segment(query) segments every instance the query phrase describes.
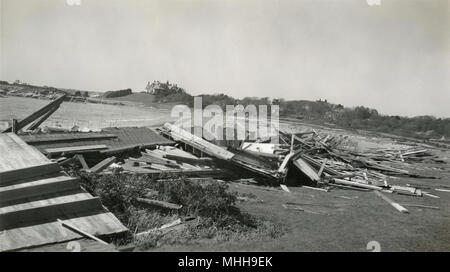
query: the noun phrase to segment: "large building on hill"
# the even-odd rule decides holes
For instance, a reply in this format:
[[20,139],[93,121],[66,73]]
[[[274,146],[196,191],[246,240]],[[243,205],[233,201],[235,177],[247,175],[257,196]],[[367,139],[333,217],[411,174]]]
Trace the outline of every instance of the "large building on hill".
[[146,88],[145,88],[147,93],[155,95],[168,95],[173,93],[184,92],[184,90],[183,89],[178,87],[177,84],[172,84],[168,81],[165,83],[158,81],[153,81],[152,83],[148,82]]

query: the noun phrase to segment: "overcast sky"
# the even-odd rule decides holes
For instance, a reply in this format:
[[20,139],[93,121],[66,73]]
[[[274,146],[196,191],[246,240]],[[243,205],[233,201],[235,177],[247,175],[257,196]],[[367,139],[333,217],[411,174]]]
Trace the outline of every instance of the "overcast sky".
[[348,106],[363,105],[378,109],[381,113],[411,116],[420,115],[450,116],[450,0],[381,0],[380,6],[369,6],[366,0],[201,0],[81,0],[81,6],[69,6],[65,0],[0,0],[1,16],[0,78],[9,81],[20,80],[32,84],[97,91],[115,90],[129,87],[136,91],[144,90],[147,81],[157,80],[174,82],[193,94],[222,92],[235,97],[254,96],[282,97],[286,99],[305,100],[323,99]]

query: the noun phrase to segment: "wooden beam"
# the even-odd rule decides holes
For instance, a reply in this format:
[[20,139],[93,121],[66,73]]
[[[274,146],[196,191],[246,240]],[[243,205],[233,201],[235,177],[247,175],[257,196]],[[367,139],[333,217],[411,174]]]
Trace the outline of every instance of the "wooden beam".
[[57,219],[58,222],[61,223],[62,226],[74,232],[83,236],[94,240],[100,243],[105,245],[109,245],[108,243],[98,238],[93,235],[78,228],[73,225],[63,221],[61,219]]
[[209,165],[212,163],[212,159],[207,157],[203,158],[190,158],[182,156],[175,155],[169,154],[167,154],[162,157],[171,160],[180,161],[178,162],[183,162],[191,164],[204,165]]
[[59,193],[78,189],[79,191],[80,186],[76,178],[65,176],[61,176],[57,177],[43,178],[39,180],[13,185],[2,187],[0,187],[0,204],[3,203],[20,200],[53,193]]
[[56,163],[50,163],[46,164],[13,170],[5,171],[0,173],[0,186],[6,186],[14,183],[17,181],[26,179],[38,176],[56,173],[60,171],[60,166]]
[[117,138],[117,136],[112,134],[108,134],[93,132],[79,132],[77,133],[60,133],[42,134],[24,135],[20,135],[20,138],[29,144],[36,144],[68,142],[74,142],[94,140],[104,140]]
[[431,206],[416,204],[402,204],[402,206],[406,206],[413,207],[421,208],[436,209],[440,209],[440,207],[436,206]]
[[116,161],[116,157],[112,156],[114,157],[107,158],[102,161],[93,167],[88,170],[88,172],[97,173],[101,172],[103,170]]
[[75,162],[79,159],[78,158],[77,156],[73,156],[73,157],[66,159],[57,163],[61,166],[62,166],[70,164]]
[[177,210],[182,208],[182,205],[175,204],[163,201],[156,200],[144,198],[137,198],[137,201],[143,203],[151,205],[169,209],[173,209]]
[[87,152],[92,151],[97,151],[109,148],[105,145],[86,145],[84,146],[72,146],[74,147],[68,146],[69,147],[50,148],[44,149],[45,152],[49,154],[69,153]]
[[279,173],[284,173],[288,163],[291,159],[295,153],[288,153],[290,154],[286,155],[283,161],[278,170]]
[[329,190],[327,189],[314,187],[306,186],[301,186],[301,188],[304,188],[313,190],[325,192],[329,192]]
[[374,190],[378,190],[379,191],[384,189],[382,187],[366,184],[361,183],[352,181],[342,180],[344,179],[340,179],[334,178],[336,179],[333,179],[336,184],[339,184],[353,186],[368,189]]
[[313,168],[305,161],[301,158],[299,158],[295,160],[294,159],[293,163],[299,170],[313,181],[317,182],[320,181],[320,177],[319,176]]
[[[32,114],[28,116],[19,122],[18,122],[16,130],[18,131],[20,130],[31,123],[46,113],[55,106],[61,104],[64,100],[66,96],[65,94],[60,97],[56,99]],[[3,133],[12,132],[12,127],[9,127],[3,131]]]
[[395,202],[383,194],[378,191],[374,191],[375,194],[380,197],[387,202],[392,206],[399,211],[403,213],[409,213],[409,211],[405,208],[399,204]]
[[[51,204],[47,204],[46,200],[43,200],[33,206],[29,207],[30,203],[19,204],[6,207],[0,208],[0,230],[10,229],[22,227],[29,225],[35,225],[52,221],[58,217],[71,215],[72,216],[81,217],[103,209],[103,207],[98,197],[93,197],[88,199],[84,199],[67,202]],[[5,212],[1,211],[5,208]]]
[[89,168],[89,167],[86,162],[84,156],[82,154],[78,154],[74,156],[79,160],[80,164],[81,162],[82,167],[84,170],[88,170]]
[[222,159],[226,160],[230,160],[235,154],[226,150],[203,139],[175,125],[169,123],[165,123],[164,127],[169,135],[176,140],[183,142],[209,155]]
[[57,110],[59,109],[60,105],[58,105],[54,107],[41,117],[29,126],[28,130],[34,130],[36,129],[47,119]]

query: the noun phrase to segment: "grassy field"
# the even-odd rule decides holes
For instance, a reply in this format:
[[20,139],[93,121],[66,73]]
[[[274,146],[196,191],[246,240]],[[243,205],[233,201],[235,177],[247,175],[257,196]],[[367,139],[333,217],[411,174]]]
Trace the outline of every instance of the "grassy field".
[[[251,188],[240,185],[231,185],[232,189],[240,193],[251,193],[264,202],[260,203],[252,202],[241,202],[238,207],[243,211],[271,222],[276,225],[282,226],[285,231],[281,237],[253,240],[232,241],[224,243],[218,243],[213,240],[204,240],[194,244],[164,246],[153,250],[158,251],[361,251],[371,251],[367,248],[368,242],[375,241],[379,243],[382,251],[450,251],[450,193],[433,191],[433,194],[441,197],[440,199],[394,195],[388,196],[402,204],[416,204],[441,207],[439,210],[409,207],[410,214],[404,214],[399,212],[372,192],[336,189],[329,192],[320,192],[298,187],[290,187],[291,193],[281,191],[277,192]],[[308,212],[286,209],[281,205],[289,202],[300,204]],[[433,181],[413,179],[414,182],[432,186]],[[449,175],[448,170],[445,178],[438,182],[450,185],[448,181]],[[405,183],[412,180],[404,179],[399,183]]]
[[[115,126],[154,126],[162,124],[167,121],[172,120],[170,117],[170,109],[158,109],[153,107],[132,105],[120,106],[101,104],[64,102],[61,106],[43,125],[52,126],[60,126],[64,128],[69,128],[75,125],[92,129]],[[0,98],[0,121],[9,121],[14,118],[21,119],[32,113],[41,107],[49,103],[50,101],[31,98],[15,97],[8,97]]]

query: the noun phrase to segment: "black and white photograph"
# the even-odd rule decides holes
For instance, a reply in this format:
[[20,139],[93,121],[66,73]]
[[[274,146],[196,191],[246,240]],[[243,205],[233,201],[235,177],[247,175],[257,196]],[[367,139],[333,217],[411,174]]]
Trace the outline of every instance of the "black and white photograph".
[[450,0],[0,0],[0,252],[106,252],[131,255],[142,252],[162,263],[162,255],[172,256],[165,264],[179,271],[244,271],[249,268],[273,272],[281,263],[296,262],[294,255],[282,261],[280,253],[319,252],[450,252]]

